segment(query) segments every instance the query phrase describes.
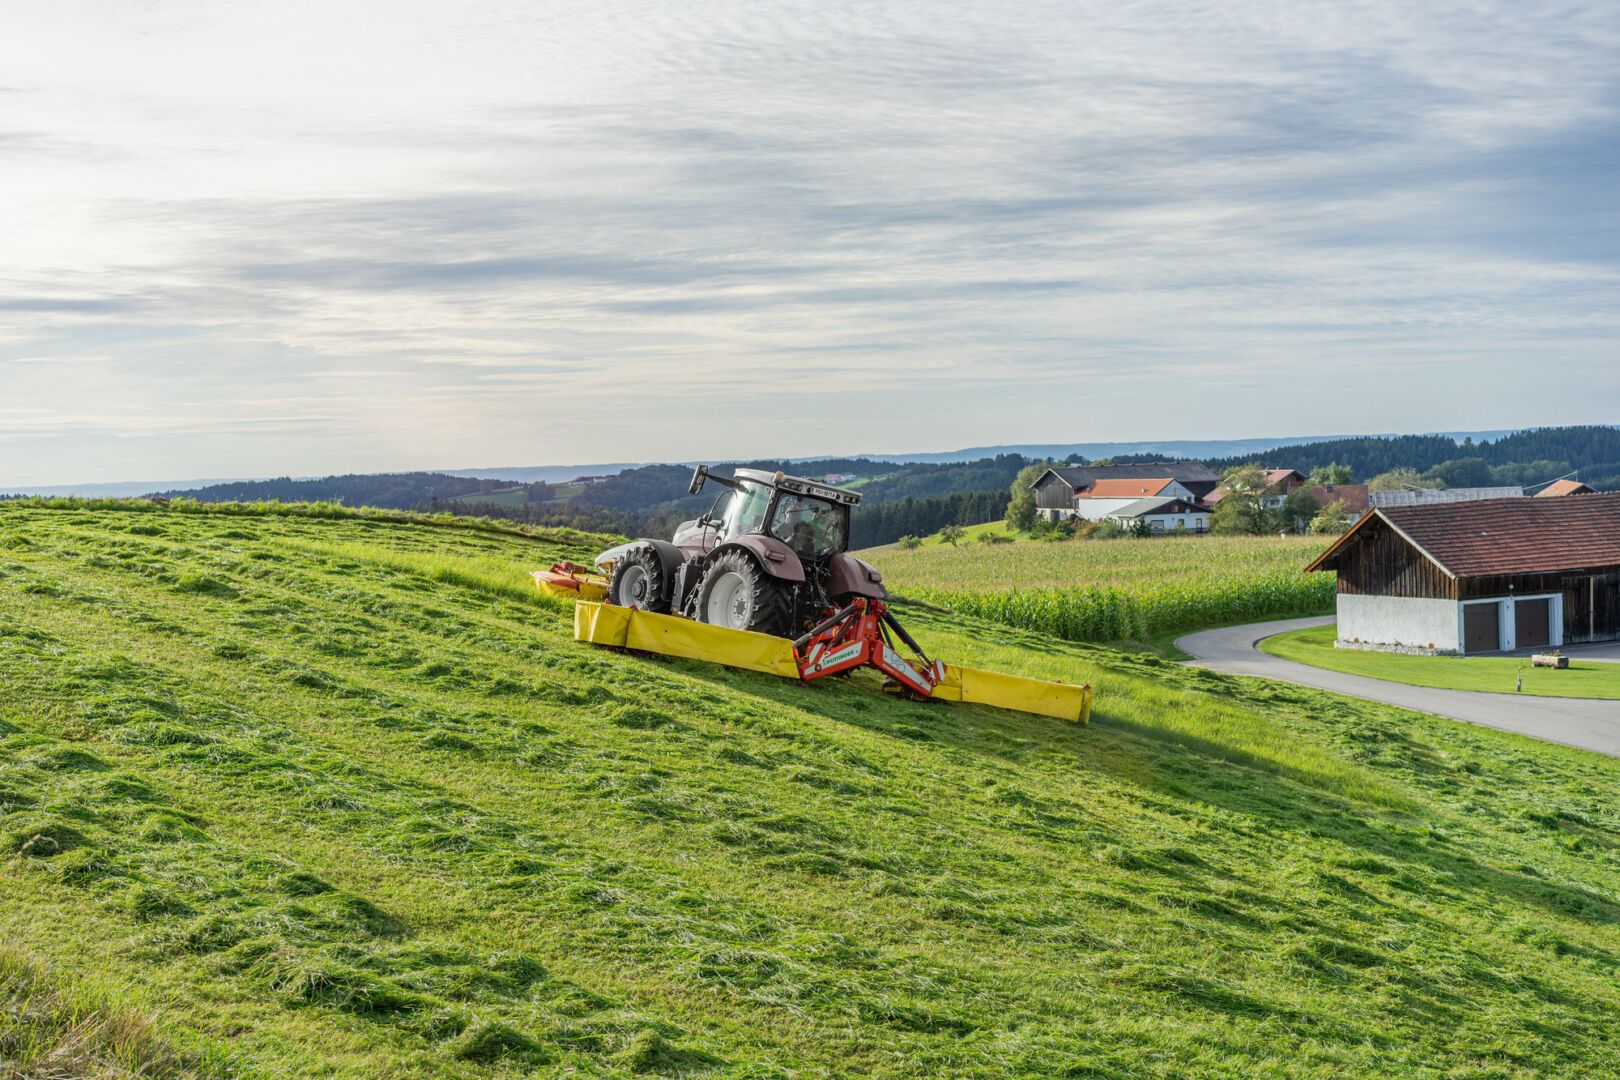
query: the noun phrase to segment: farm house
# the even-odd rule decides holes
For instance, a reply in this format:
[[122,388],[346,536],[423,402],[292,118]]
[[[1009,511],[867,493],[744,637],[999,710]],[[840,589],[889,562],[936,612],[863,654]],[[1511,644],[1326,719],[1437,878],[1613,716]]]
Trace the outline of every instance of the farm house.
[[[1038,513],[1049,520],[1087,516],[1098,520],[1131,503],[1144,498],[1175,497],[1194,502],[1203,500],[1218,486],[1219,478],[1211,469],[1199,462],[1154,462],[1145,464],[1112,466],[1060,466],[1047,469],[1032,485],[1036,497]],[[1099,500],[1081,504],[1080,499]]]
[[1620,493],[1549,499],[1502,499],[1373,508],[1306,569],[1337,571],[1338,645],[1418,653],[1486,653],[1620,639]]

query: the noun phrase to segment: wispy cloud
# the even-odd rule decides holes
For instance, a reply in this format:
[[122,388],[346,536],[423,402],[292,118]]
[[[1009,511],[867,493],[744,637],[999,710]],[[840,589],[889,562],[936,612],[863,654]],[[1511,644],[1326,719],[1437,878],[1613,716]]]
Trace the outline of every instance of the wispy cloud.
[[1249,434],[1259,430],[1426,429],[1619,419],[1620,9],[1604,5],[1253,2],[1216,8],[1172,3],[599,5],[566,13],[499,3],[455,13],[424,0],[377,9],[354,3],[120,5],[109,1],[38,6],[0,44],[9,86],[0,144],[0,358],[39,361],[0,365],[0,400],[40,412],[0,411],[0,482],[518,462],[917,448],[1013,441]]

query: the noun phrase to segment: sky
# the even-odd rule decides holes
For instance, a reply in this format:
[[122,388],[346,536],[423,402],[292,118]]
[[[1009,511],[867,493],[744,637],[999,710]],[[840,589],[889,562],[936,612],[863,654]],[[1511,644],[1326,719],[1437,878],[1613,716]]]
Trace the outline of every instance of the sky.
[[514,465],[924,451],[988,444],[1467,429],[1620,422],[1620,7],[1612,3],[1205,2],[665,2],[7,0],[0,23],[0,485]]

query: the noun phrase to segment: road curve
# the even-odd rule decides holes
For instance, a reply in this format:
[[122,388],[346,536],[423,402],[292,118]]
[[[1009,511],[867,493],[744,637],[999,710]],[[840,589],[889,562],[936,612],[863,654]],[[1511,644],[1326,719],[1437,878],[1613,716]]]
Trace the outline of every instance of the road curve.
[[1330,616],[1259,623],[1198,632],[1178,638],[1175,646],[1196,659],[1187,663],[1230,674],[1255,676],[1289,682],[1423,712],[1620,757],[1620,701],[1540,697],[1419,687],[1298,664],[1261,652],[1256,646],[1264,638],[1297,629],[1334,623]]

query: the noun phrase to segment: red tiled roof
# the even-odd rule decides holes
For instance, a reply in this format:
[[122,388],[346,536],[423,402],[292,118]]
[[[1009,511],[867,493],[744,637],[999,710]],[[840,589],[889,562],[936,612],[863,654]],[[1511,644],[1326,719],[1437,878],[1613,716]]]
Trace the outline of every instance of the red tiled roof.
[[1577,494],[1590,493],[1594,490],[1587,485],[1577,480],[1567,479],[1560,479],[1549,484],[1538,493],[1535,497],[1553,497]]
[[1159,495],[1166,488],[1175,481],[1169,478],[1130,479],[1113,478],[1096,480],[1083,494],[1090,497],[1123,498],[1140,498]]
[[[1472,577],[1550,572],[1620,565],[1620,492],[1571,498],[1487,500],[1378,508],[1372,516],[1381,517],[1411,540],[1454,577]],[[1352,529],[1341,542],[1350,541],[1360,529]]]
[[1312,486],[1306,489],[1316,500],[1319,506],[1325,506],[1334,501],[1341,500],[1346,504],[1346,508],[1353,513],[1361,513],[1371,505],[1368,484],[1327,484]]
[[1267,483],[1274,486],[1281,483],[1290,477],[1297,477],[1302,483],[1306,478],[1295,469],[1269,469],[1265,473]]

